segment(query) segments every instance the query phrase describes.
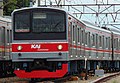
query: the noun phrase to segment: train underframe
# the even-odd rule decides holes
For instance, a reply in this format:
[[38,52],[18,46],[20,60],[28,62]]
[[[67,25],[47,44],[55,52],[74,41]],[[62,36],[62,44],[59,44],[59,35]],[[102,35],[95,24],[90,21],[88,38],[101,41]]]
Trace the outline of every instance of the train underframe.
[[115,72],[120,71],[120,61],[112,61],[104,60],[106,61],[98,60],[89,60],[85,62],[85,60],[81,60],[69,61],[47,61],[44,59],[38,60],[40,59],[36,59],[36,60],[33,61],[35,62],[18,62],[14,63],[15,67],[15,71],[14,72],[18,77],[25,78],[60,78],[66,75],[79,75],[79,77],[82,72],[86,73],[86,75],[91,73],[91,71],[94,75],[95,74],[95,70],[99,68],[99,69],[103,69],[105,73],[111,72]]
[[0,77],[5,77],[14,76],[16,74],[13,73],[14,69],[13,64],[12,66],[12,61],[10,60],[0,60]]

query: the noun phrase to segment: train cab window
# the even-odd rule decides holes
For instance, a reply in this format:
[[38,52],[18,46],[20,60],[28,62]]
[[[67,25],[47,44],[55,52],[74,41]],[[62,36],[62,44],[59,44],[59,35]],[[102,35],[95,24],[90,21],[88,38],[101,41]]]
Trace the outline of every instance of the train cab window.
[[[29,12],[23,12],[25,13],[20,13],[15,15],[15,25],[14,23],[15,28],[15,32],[30,32],[30,16]],[[24,21],[23,19],[24,17]]]
[[13,29],[13,40],[65,40],[67,39],[67,35],[66,22],[67,22],[66,19],[66,12],[64,11],[48,8],[33,8],[29,10],[23,10],[14,12],[13,15],[13,22],[14,20]]
[[32,17],[33,21],[33,25],[32,23],[33,27],[32,25],[33,29],[32,28],[33,32],[40,32],[38,33],[44,32],[42,33],[50,32],[48,33],[53,32],[65,32],[65,21],[64,14],[62,13],[47,11],[49,12],[43,11],[41,12],[33,12],[33,19]]

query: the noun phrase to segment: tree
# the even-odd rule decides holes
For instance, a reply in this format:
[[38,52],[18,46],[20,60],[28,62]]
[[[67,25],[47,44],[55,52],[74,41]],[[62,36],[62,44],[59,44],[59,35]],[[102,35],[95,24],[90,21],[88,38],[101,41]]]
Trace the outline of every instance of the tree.
[[2,14],[9,16],[10,16],[12,12],[14,9],[18,9],[24,7],[28,7],[29,5],[29,0],[3,0],[3,5],[4,3],[3,8],[4,13]]

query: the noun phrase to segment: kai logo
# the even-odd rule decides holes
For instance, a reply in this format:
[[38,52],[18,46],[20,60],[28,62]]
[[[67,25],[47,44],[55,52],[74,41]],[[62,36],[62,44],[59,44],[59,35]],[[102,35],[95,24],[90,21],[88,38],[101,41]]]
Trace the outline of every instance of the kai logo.
[[35,44],[31,45],[32,50],[33,49],[37,49],[35,48],[40,49],[41,47],[41,45],[37,44]]

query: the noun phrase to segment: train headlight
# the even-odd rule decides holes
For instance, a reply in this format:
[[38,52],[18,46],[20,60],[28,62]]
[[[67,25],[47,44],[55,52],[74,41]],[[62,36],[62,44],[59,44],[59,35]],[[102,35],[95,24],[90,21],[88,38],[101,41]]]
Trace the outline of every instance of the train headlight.
[[62,45],[58,45],[58,50],[62,50],[63,46]]
[[19,50],[22,50],[22,46],[18,46],[17,49],[17,50],[21,51]]

